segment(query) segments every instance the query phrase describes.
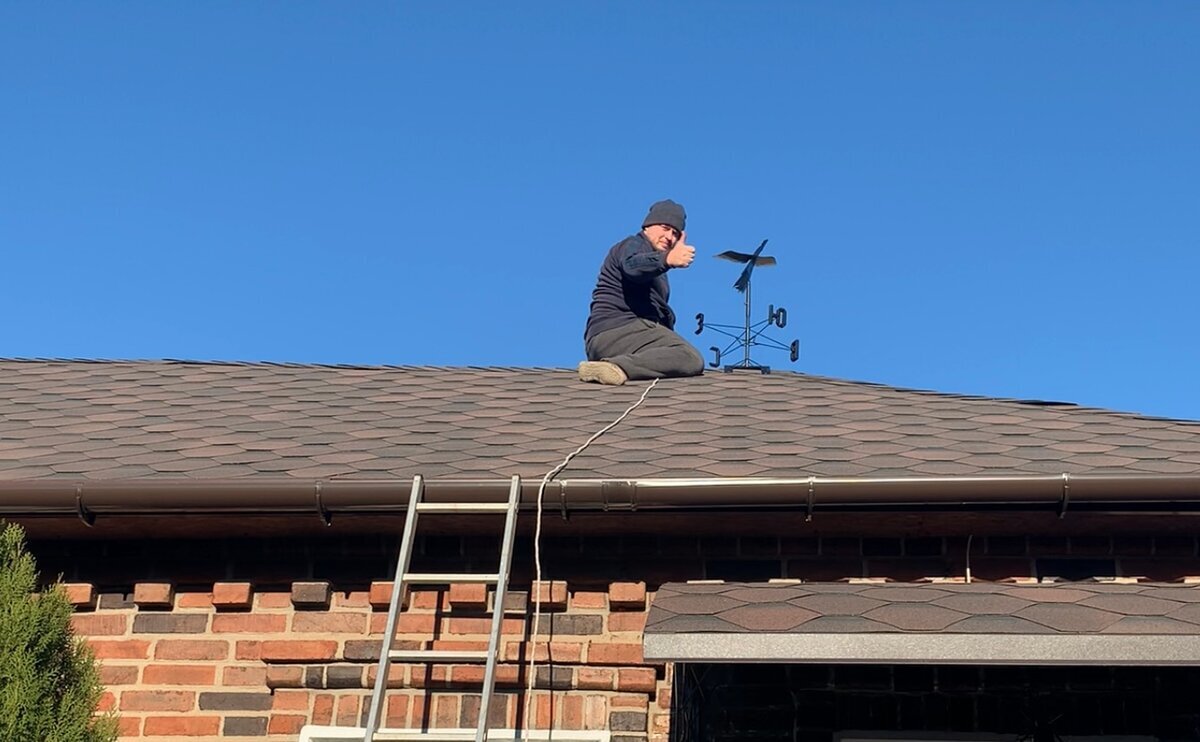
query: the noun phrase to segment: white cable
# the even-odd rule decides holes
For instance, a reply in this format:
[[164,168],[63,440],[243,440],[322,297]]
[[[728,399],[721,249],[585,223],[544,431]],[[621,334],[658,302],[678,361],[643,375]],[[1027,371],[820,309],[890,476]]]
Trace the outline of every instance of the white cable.
[[973,536],[973,534],[969,535],[966,543],[965,564],[965,583],[970,584],[972,581],[971,565],[970,561],[971,553],[971,547]]
[[[655,378],[645,389],[638,400],[613,421],[595,433],[569,455],[557,466],[546,474],[539,487],[537,494],[537,508],[534,543],[535,577],[534,602],[535,608],[533,624],[528,645],[529,656],[524,718],[526,732],[534,727],[530,717],[535,679],[536,659],[535,644],[540,622],[540,586],[542,582],[542,568],[540,554],[540,542],[544,493],[549,481],[563,471],[572,459],[582,452],[596,440],[624,420],[645,401],[648,394],[657,384],[659,379]],[[550,655],[549,641],[547,641],[548,659]]]

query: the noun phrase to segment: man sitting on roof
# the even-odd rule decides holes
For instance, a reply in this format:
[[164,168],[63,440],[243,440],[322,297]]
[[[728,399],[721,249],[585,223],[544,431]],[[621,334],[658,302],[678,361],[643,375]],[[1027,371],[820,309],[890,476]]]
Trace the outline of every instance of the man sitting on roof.
[[705,362],[694,347],[673,331],[675,316],[669,305],[668,270],[688,267],[694,259],[695,249],[686,243],[685,213],[681,204],[665,199],[652,205],[640,231],[612,246],[601,266],[585,331],[585,347],[588,360],[579,364],[578,373],[582,381],[619,385],[631,380],[700,375]]

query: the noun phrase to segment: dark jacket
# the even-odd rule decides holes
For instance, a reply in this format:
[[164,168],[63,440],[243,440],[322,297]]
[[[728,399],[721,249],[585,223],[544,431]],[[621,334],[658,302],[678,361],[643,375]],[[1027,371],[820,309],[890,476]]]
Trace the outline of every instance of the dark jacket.
[[613,246],[609,251],[601,267],[592,298],[590,313],[584,333],[585,341],[604,331],[624,325],[640,317],[656,322],[670,329],[674,329],[675,315],[668,305],[670,289],[667,274],[666,253],[656,250],[642,233],[638,232]]

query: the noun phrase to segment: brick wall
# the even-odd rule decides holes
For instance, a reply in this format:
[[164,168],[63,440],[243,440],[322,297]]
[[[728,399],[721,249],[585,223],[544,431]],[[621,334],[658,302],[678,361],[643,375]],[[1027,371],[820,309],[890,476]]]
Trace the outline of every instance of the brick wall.
[[[259,591],[247,582],[218,582],[206,590],[177,590],[168,582],[137,582],[130,593],[103,592],[90,583],[70,583],[67,590],[76,606],[75,630],[90,642],[102,664],[102,679],[108,688],[101,706],[118,710],[124,737],[189,736],[254,739],[273,735],[294,737],[304,724],[362,725],[375,671],[392,583],[377,582],[366,589],[341,592],[325,581],[294,582],[288,591]],[[613,730],[616,740],[665,739],[669,698],[664,666],[644,663],[640,647],[648,597],[644,582],[619,582],[579,589],[557,580],[537,585],[544,599],[539,631],[530,642],[532,610],[527,591],[509,592],[492,724],[507,727]],[[385,725],[401,727],[473,727],[478,717],[483,664],[393,664]],[[485,649],[490,618],[481,586],[467,584],[411,592],[401,619],[395,648]],[[537,658],[530,720],[524,716],[529,652]]]
[[[304,723],[361,724],[383,626],[397,544],[392,536],[359,535],[351,537],[193,540],[43,541],[30,544],[45,575],[63,574],[77,608],[76,629],[96,647],[108,689],[104,704],[119,709],[126,736],[219,736],[248,739],[295,734]],[[661,582],[695,579],[763,579],[792,576],[819,582],[866,576],[904,581],[964,574],[968,537],[927,532],[903,537],[855,535],[852,530],[828,535],[711,535],[684,517],[657,534],[594,533],[576,524],[579,534],[552,534],[542,541],[546,606],[542,633],[529,644],[532,542],[525,536],[517,546],[494,721],[509,726],[612,729],[618,740],[666,740],[670,725],[671,682],[669,668],[642,662],[641,644],[647,604]],[[1196,536],[1038,532],[994,534],[971,539],[970,556],[974,577],[993,580],[1064,573],[1132,575],[1167,581],[1200,574]],[[446,666],[397,665],[387,725],[473,726],[482,666],[462,664]],[[488,619],[476,585],[413,592],[399,635],[400,648],[483,647]],[[413,570],[458,572],[494,570],[498,545],[494,537],[444,534],[419,540]],[[539,660],[532,720],[523,717],[524,659],[532,650]]]

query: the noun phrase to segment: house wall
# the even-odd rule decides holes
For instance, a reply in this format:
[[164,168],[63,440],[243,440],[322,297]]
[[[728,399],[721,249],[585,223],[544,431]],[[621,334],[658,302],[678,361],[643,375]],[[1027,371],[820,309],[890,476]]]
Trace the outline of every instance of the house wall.
[[[68,590],[78,610],[73,619],[76,631],[87,638],[102,664],[102,678],[107,687],[103,707],[118,709],[124,737],[183,735],[232,738],[297,735],[303,724],[363,725],[392,587],[390,582],[376,582],[364,590],[339,590],[326,581],[295,581],[288,590],[257,590],[251,583],[226,581],[198,590],[175,590],[169,582],[138,582],[130,593],[110,592],[87,583],[68,583]],[[528,591],[510,592],[491,724],[510,728],[531,722],[536,728],[613,730],[616,740],[664,739],[669,696],[663,666],[642,662],[641,633],[646,617],[647,593],[643,582],[623,582],[574,588],[559,580],[537,583],[544,602],[537,635],[531,644],[532,612]],[[425,665],[393,664],[385,726],[473,727],[478,719],[482,664]],[[395,648],[486,649],[489,622],[483,585],[457,584],[444,588],[412,591],[400,620]],[[535,654],[534,691],[528,710],[524,705],[530,651]]]
[[[41,540],[30,544],[45,575],[63,574],[76,606],[75,629],[90,641],[102,663],[106,706],[119,710],[125,737],[293,738],[304,723],[361,724],[383,628],[397,543],[395,537],[360,534],[351,536],[230,539]],[[530,591],[535,589],[532,540],[523,535],[516,551],[494,721],[504,725],[611,730],[620,742],[669,739],[672,667],[642,660],[642,629],[654,591],[663,582],[696,579],[758,580],[785,576],[817,581],[880,576],[902,581],[962,575],[966,565],[968,537],[942,534],[928,521],[901,537],[853,520],[826,534],[778,520],[774,530],[679,518],[656,533],[555,525],[541,543],[544,581],[537,584],[549,619],[532,645]],[[1108,535],[1082,518],[1054,532],[992,524],[990,533],[969,540],[974,577],[994,580],[1061,573],[1134,575],[1169,581],[1200,574],[1197,539],[1173,523],[1137,521],[1138,530]],[[481,665],[396,666],[386,725],[455,727],[475,724]],[[401,647],[479,647],[486,641],[487,615],[478,586],[460,585],[412,592],[398,638]],[[412,569],[450,572],[494,570],[499,540],[476,533],[444,533],[419,540]],[[525,660],[532,650],[538,659],[531,719],[524,714]]]

